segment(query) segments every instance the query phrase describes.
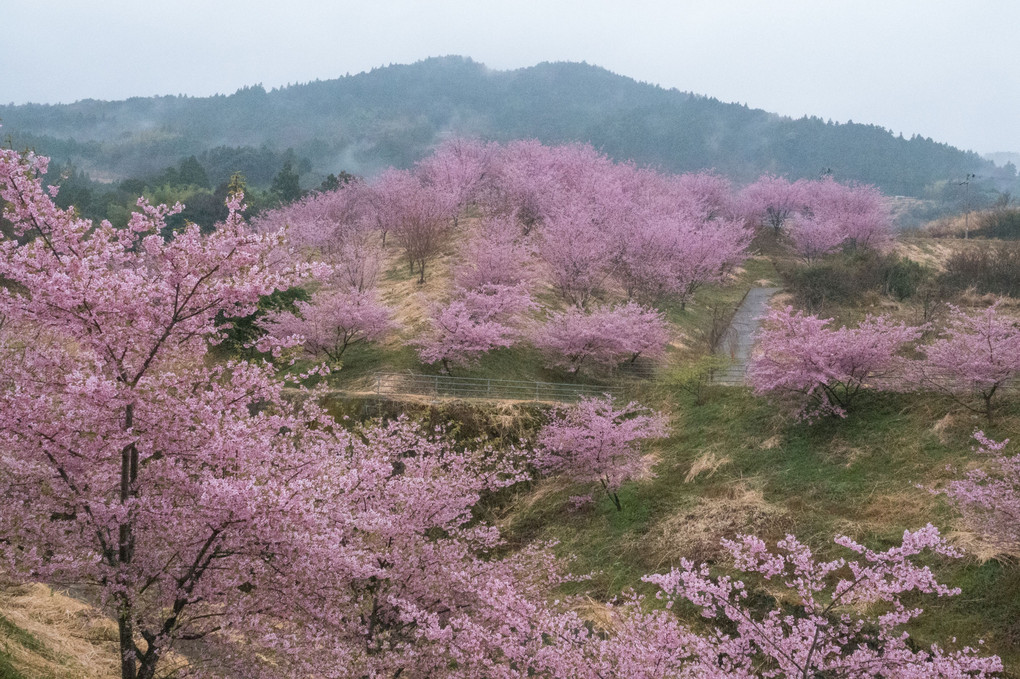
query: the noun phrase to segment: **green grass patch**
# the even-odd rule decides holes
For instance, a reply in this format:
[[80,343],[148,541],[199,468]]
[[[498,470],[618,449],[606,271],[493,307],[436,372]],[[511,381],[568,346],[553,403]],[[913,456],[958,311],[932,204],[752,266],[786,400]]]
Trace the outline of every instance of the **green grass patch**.
[[0,647],[0,679],[29,679],[15,669],[13,665],[11,665],[10,657]]
[[16,645],[46,660],[53,662],[58,662],[56,655],[32,634],[16,625],[4,616],[0,614],[0,679],[29,679],[15,667],[12,656],[8,649]]
[[0,614],[0,636],[7,640],[8,642],[17,644],[30,651],[48,660],[55,660],[51,651],[31,633],[17,626],[5,617]]
[[[944,502],[916,484],[932,487],[953,476],[947,465],[964,468],[972,458],[970,434],[981,423],[946,400],[930,395],[868,394],[845,420],[830,419],[811,424],[797,421],[768,399],[754,397],[748,389],[709,386],[700,399],[660,384],[647,392],[656,398],[648,404],[672,411],[672,437],[651,447],[659,454],[654,477],[625,484],[619,493],[624,508],[619,513],[602,494],[592,506],[574,510],[568,498],[594,490],[586,486],[556,486],[555,478],[539,483],[533,497],[505,521],[511,540],[557,540],[559,554],[575,557],[571,569],[576,573],[596,572],[592,580],[572,585],[569,590],[607,600],[632,587],[646,593],[653,590],[639,581],[643,574],[666,571],[683,557],[706,561],[727,573],[726,553],[713,547],[713,538],[732,537],[739,532],[757,533],[770,543],[791,532],[825,558],[849,555],[831,541],[836,534],[846,534],[877,550],[900,543],[903,531],[933,523],[948,533],[955,524],[955,514]],[[959,597],[918,597],[915,603],[927,611],[911,631],[922,645],[957,637],[962,645],[985,639],[988,650],[1001,655],[1009,668],[1020,668],[1020,569],[1014,563],[980,562],[969,556],[959,560],[932,559],[930,564],[942,581],[963,590]],[[1020,411],[1015,405],[997,423],[990,435],[1004,437],[1016,425]],[[949,425],[936,426],[948,411],[955,413]],[[706,457],[725,461],[715,467],[702,465]],[[687,478],[701,464],[707,471]]]
[[17,670],[12,663],[10,656],[1,649],[0,650],[0,679],[29,679]]

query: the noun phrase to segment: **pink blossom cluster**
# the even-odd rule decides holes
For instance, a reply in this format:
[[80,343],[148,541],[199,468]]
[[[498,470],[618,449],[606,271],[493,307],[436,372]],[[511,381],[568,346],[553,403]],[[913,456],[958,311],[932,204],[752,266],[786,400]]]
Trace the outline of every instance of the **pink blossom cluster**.
[[[788,308],[771,311],[764,320],[748,370],[749,381],[757,393],[785,393],[794,395],[800,404],[800,414],[809,419],[824,414],[843,415],[860,392],[867,388],[894,391],[936,390],[954,397],[961,404],[992,419],[998,395],[1020,375],[1020,323],[1000,311],[998,302],[982,310],[968,312],[952,305],[950,316],[933,341],[917,343],[925,327],[912,328],[884,317],[868,317],[855,328],[829,328],[831,321]],[[910,346],[918,357],[909,359],[902,351]]]
[[579,482],[598,482],[619,510],[621,506],[618,491],[622,483],[645,470],[640,445],[643,441],[665,437],[668,431],[668,420],[662,414],[650,411],[634,402],[619,407],[614,404],[612,397],[607,395],[601,398],[586,398],[571,407],[557,411],[553,420],[539,432],[536,464],[545,471],[562,473]]
[[279,253],[280,258],[317,261],[329,266],[328,278],[333,285],[344,288],[351,287],[361,291],[369,290],[375,286],[381,266],[382,251],[376,235],[375,217],[368,186],[360,180],[348,184],[336,191],[312,194],[298,201],[262,214],[252,222],[252,228],[260,232],[284,231],[288,251]]
[[520,234],[516,224],[505,217],[489,217],[481,219],[476,229],[469,233],[460,246],[460,264],[454,269],[454,284],[461,289],[476,289],[486,285],[515,286],[529,286],[534,282],[535,276],[533,264],[534,256],[532,244]]
[[576,373],[583,370],[609,370],[625,361],[634,361],[640,356],[655,358],[662,356],[669,338],[668,325],[661,313],[633,302],[615,306],[598,306],[588,311],[572,306],[561,312],[551,312],[545,322],[535,327],[531,333],[532,344],[545,355],[548,365]]
[[418,348],[419,358],[426,364],[441,363],[445,371],[449,372],[452,365],[468,365],[481,355],[498,348],[511,347],[522,335],[521,327],[525,314],[535,306],[526,286],[522,284],[512,286],[486,283],[473,290],[459,289],[452,300],[445,304],[433,304],[430,308],[425,332],[408,343]]
[[746,583],[726,576],[713,578],[707,565],[697,566],[686,560],[668,574],[645,576],[645,580],[659,586],[667,602],[687,601],[700,608],[706,619],[725,621],[728,632],[717,629],[708,648],[694,646],[700,653],[694,658],[681,658],[682,663],[699,665],[703,675],[692,672],[676,676],[732,677],[894,677],[917,679],[924,677],[988,677],[1003,669],[998,657],[984,657],[971,647],[948,653],[939,646],[917,649],[902,628],[922,612],[901,600],[918,592],[950,597],[960,591],[938,583],[928,566],[917,566],[912,559],[927,551],[950,557],[959,556],[930,524],[916,532],[904,531],[902,544],[880,553],[871,550],[842,535],[834,541],[859,558],[818,561],[808,547],[791,535],[777,543],[778,551],[771,551],[761,539],[749,535],[724,543],[733,556],[736,568],[788,590],[789,600],[766,612],[751,612],[749,604],[751,589]]
[[884,248],[891,241],[891,216],[881,194],[874,186],[851,183],[845,184],[836,182],[830,175],[818,181],[798,180],[790,183],[786,178],[764,175],[741,192],[740,201],[744,218],[750,222],[770,227],[777,236],[787,232],[794,249],[808,261],[832,252],[846,245],[863,249]]
[[764,319],[748,369],[748,378],[756,393],[778,392],[792,395],[799,402],[799,415],[808,419],[827,414],[845,417],[848,408],[864,388],[886,378],[892,380],[905,372],[906,361],[897,353],[907,344],[915,341],[921,336],[921,330],[881,317],[869,316],[855,328],[830,329],[831,319],[822,319],[787,307],[770,311]]
[[377,341],[396,328],[389,309],[379,302],[374,290],[359,290],[354,287],[336,289],[324,288],[316,291],[308,302],[298,301],[294,304],[296,312],[282,311],[272,312],[259,322],[266,331],[268,339],[282,346],[300,346],[309,357],[317,360],[326,359],[337,364],[349,346],[360,342]]
[[985,467],[968,471],[964,476],[953,481],[942,491],[962,512],[967,525],[981,534],[997,548],[1008,554],[1020,554],[1020,455],[1008,456],[1003,452],[1010,439],[997,442],[989,438],[981,430],[974,433],[978,453],[988,457]]
[[988,418],[992,417],[997,395],[1020,374],[1020,323],[1000,311],[998,302],[980,311],[968,312],[951,305],[948,322],[934,341],[917,347],[925,358],[915,363],[909,379],[925,387],[949,394],[968,407],[984,413]]
[[[516,243],[519,258],[531,258],[566,303],[584,307],[604,296],[612,281],[622,281],[631,292],[649,300],[665,295],[679,295],[684,301],[700,284],[720,280],[743,259],[750,234],[739,221],[728,181],[716,175],[706,173],[669,177],[613,161],[588,145],[549,146],[530,141],[486,145],[456,141],[446,144],[418,166],[429,176],[444,176],[434,184],[461,183],[460,188],[447,192],[458,197],[462,209],[471,205],[490,221],[486,236],[476,241],[466,253],[473,259],[494,259],[478,247],[491,242],[504,270],[508,243]],[[639,263],[654,260],[639,271],[633,271]]]

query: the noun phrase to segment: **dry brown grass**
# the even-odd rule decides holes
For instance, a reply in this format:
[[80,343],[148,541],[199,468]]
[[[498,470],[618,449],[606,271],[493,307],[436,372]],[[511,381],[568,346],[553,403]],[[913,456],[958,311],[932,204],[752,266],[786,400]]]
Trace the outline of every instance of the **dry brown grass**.
[[994,293],[980,293],[972,288],[970,288],[960,293],[954,302],[958,306],[977,310],[986,308],[997,302],[999,303],[998,312],[1016,316],[1020,307],[1020,300],[1015,298],[1003,295],[998,295]]
[[616,629],[617,625],[611,609],[605,602],[601,602],[591,597],[585,596],[572,601],[570,606],[571,610],[584,620],[591,622],[596,629],[602,631],[612,631]]
[[957,245],[954,241],[921,238],[917,239],[899,239],[894,242],[893,251],[896,255],[906,258],[939,271],[944,271],[946,262],[955,251]]
[[823,454],[829,461],[849,467],[860,458],[865,455],[865,452],[859,448],[851,445],[843,439],[835,438],[832,442],[825,450]]
[[563,492],[574,483],[562,475],[555,475],[536,482],[528,492],[520,493],[516,498],[507,508],[504,515],[512,519],[519,514],[525,513],[546,502],[548,497]]
[[[33,638],[37,643],[24,644],[16,637],[0,638],[0,648],[9,656],[14,667],[26,677],[33,679],[109,679],[120,676],[118,653],[118,635],[116,623],[89,604],[55,590],[44,584],[36,583],[0,589],[0,616]],[[159,677],[171,676],[184,662],[180,655],[170,654],[164,658]]]
[[43,649],[29,648],[12,638],[0,640],[5,652],[11,657],[13,665],[27,677],[51,677],[63,679],[106,679],[120,675],[117,654],[117,631],[116,624],[86,604],[57,592],[43,584],[32,584],[7,589],[0,596],[0,614],[11,623],[36,639]]
[[1005,559],[1014,563],[1020,562],[1020,549],[1008,549],[999,544],[991,542],[979,533],[965,528],[950,531],[945,535],[948,542],[982,563],[995,559],[1001,560]]
[[772,297],[768,305],[770,309],[779,308],[783,308],[790,305],[794,305],[795,301],[795,298],[793,294],[788,292],[780,292]]
[[656,523],[641,540],[643,548],[650,554],[656,570],[662,566],[678,562],[680,558],[688,558],[697,562],[715,560],[727,553],[720,543],[723,538],[733,538],[739,534],[755,534],[767,540],[784,532],[791,524],[791,518],[786,510],[767,502],[760,490],[742,482],[730,485],[722,496],[701,498],[696,506],[675,512]]
[[684,480],[685,483],[689,483],[703,473],[707,473],[707,477],[711,477],[720,467],[731,462],[731,458],[724,455],[718,455],[712,450],[703,453],[694,461]]
[[[426,268],[426,283],[418,284],[418,274],[409,273],[408,266],[399,249],[388,245],[378,285],[380,300],[391,309],[393,320],[406,329],[411,329],[425,322],[428,300],[440,300],[448,296],[454,257],[451,253],[445,253],[429,262]],[[404,341],[395,334],[391,334],[390,342],[402,343]]]
[[949,444],[948,433],[952,428],[954,424],[954,413],[947,413],[933,425],[932,430],[937,434],[939,441],[944,445]]
[[934,497],[924,491],[906,485],[902,490],[877,494],[865,499],[866,503],[860,514],[861,522],[873,524],[878,527],[890,525],[914,524],[926,517],[930,517],[933,513]]

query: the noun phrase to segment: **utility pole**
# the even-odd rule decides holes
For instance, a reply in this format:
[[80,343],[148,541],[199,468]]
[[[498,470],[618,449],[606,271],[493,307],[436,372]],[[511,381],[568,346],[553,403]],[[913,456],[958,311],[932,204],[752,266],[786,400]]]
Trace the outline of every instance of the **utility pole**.
[[958,183],[958,185],[965,185],[965,239],[969,239],[969,217],[970,207],[969,192],[970,180],[977,178],[977,175],[972,173],[967,173],[964,181]]

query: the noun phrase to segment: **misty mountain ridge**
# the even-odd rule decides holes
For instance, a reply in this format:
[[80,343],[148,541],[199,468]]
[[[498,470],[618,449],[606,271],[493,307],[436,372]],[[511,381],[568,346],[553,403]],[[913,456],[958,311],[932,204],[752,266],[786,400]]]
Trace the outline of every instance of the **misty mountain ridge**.
[[73,104],[0,106],[1,130],[15,148],[29,147],[108,181],[149,175],[195,154],[214,176],[229,170],[253,171],[248,165],[278,161],[285,150],[294,150],[288,157],[305,159],[306,177],[317,178],[344,170],[369,176],[388,166],[408,167],[448,136],[466,136],[496,141],[532,138],[548,144],[587,142],[614,158],[673,172],[713,169],[745,182],[767,172],[811,179],[829,171],[838,179],[871,182],[890,194],[919,196],[934,183],[975,173],[987,177],[1007,173],[979,155],[917,136],[908,139],[875,125],[827,122],[815,117],[792,119],[750,107],[638,81],[586,63],[560,62],[507,71],[492,70],[466,57],[434,57],[409,65],[391,65],[355,75],[267,90],[260,85],[245,87],[230,95],[137,97],[121,101],[82,100]]

